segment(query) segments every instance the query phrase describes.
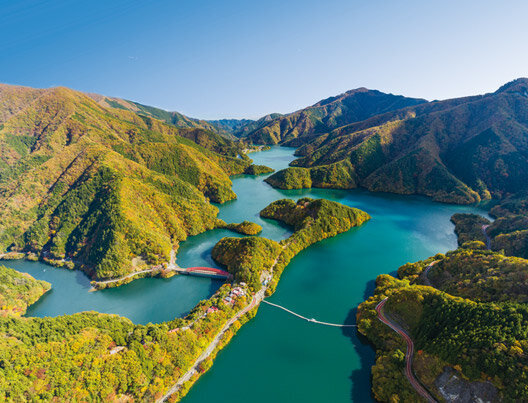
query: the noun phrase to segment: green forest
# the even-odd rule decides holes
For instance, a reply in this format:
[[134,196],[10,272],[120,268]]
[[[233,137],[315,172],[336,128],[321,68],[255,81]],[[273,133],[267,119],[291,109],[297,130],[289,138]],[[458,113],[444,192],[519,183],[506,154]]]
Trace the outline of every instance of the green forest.
[[[289,225],[293,234],[278,242],[258,236],[263,227],[253,222],[227,223],[218,218],[218,204],[236,199],[230,178],[235,175],[271,175],[264,180],[271,186],[286,190],[316,187],[343,189],[363,188],[370,191],[427,196],[438,202],[465,204],[485,203],[489,215],[457,214],[451,217],[458,240],[458,249],[399,267],[397,276],[378,275],[374,294],[357,307],[357,328],[376,348],[376,362],[372,369],[372,388],[375,400],[391,402],[421,401],[404,375],[406,344],[400,336],[378,319],[377,305],[385,299],[384,313],[408,332],[414,342],[413,370],[420,383],[438,400],[444,399],[437,380],[449,370],[468,386],[486,386],[494,396],[506,401],[528,401],[528,144],[526,140],[528,117],[528,79],[517,79],[489,94],[431,102],[360,88],[332,97],[287,115],[272,114],[257,120],[241,119],[201,120],[126,100],[79,92],[63,87],[45,89],[0,85],[0,252],[3,259],[25,258],[84,272],[94,281],[118,280],[110,286],[118,286],[139,276],[172,275],[166,265],[186,238],[220,227],[242,235],[222,238],[212,249],[212,258],[233,276],[209,298],[201,302],[185,317],[158,324],[137,325],[122,317],[94,312],[43,318],[23,317],[27,309],[54,286],[0,265],[0,401],[153,401],[163,396],[218,336],[220,341],[171,401],[177,401],[210,366],[216,354],[255,312],[255,296],[272,295],[289,261],[307,246],[365,224],[372,218],[366,212],[324,199],[277,200],[260,211],[260,217]],[[254,164],[247,154],[269,144],[296,147],[297,160],[278,172],[266,166]],[[235,288],[244,287],[243,295],[231,299]]]
[[221,203],[235,198],[229,176],[243,173],[251,164],[251,160],[242,152],[241,145],[201,127],[175,127],[135,111],[128,111],[126,101],[109,106],[104,99],[98,102],[85,94],[64,88],[38,90],[24,87],[6,86],[0,94],[2,122],[0,126],[0,201],[3,207],[0,213],[0,249],[33,254],[49,263],[82,269],[95,280],[115,278],[168,261],[172,250],[184,239],[215,227],[218,209],[209,202]]
[[[292,225],[295,232],[282,244],[262,237],[222,238],[213,249],[212,257],[234,274],[234,284],[225,283],[210,299],[200,302],[187,317],[159,324],[135,325],[128,319],[113,315],[88,312],[51,318],[34,318],[16,317],[25,311],[25,307],[34,302],[49,288],[49,284],[35,280],[29,276],[10,269],[0,269],[4,291],[8,297],[3,303],[6,310],[0,319],[0,401],[43,400],[73,401],[92,400],[110,401],[128,399],[147,401],[159,399],[179,377],[191,367],[196,359],[216,336],[225,323],[250,302],[251,295],[239,297],[234,303],[226,303],[226,298],[237,284],[244,283],[254,292],[261,289],[261,274],[273,270],[274,282],[268,289],[268,294],[272,293],[283,269],[297,252],[313,243],[347,230],[364,222],[368,217],[367,213],[325,200],[302,199],[298,204],[290,200],[282,200],[267,207],[264,214]],[[216,351],[200,364],[198,373],[172,397],[171,401],[179,400],[199,376],[209,368],[218,349],[224,347],[235,332],[256,313],[255,308],[236,321],[224,334]],[[337,221],[343,222],[339,228],[334,225]]]
[[[495,222],[474,214],[456,214],[452,219],[461,246],[457,249],[419,262],[406,264],[398,269],[398,279],[385,275],[377,277],[375,295],[359,306],[357,318],[360,332],[375,345],[377,354],[376,365],[372,368],[374,394],[379,401],[409,401],[417,398],[403,374],[403,339],[378,320],[375,307],[382,299],[388,298],[385,312],[410,331],[415,344],[414,371],[422,384],[437,398],[441,400],[435,381],[449,366],[470,383],[476,384],[486,382],[492,384],[501,398],[506,401],[523,401],[528,399],[527,378],[528,363],[525,352],[528,346],[528,260],[524,259],[525,251],[514,247],[500,248],[496,239],[507,233],[515,240],[527,229],[522,224],[527,213],[525,199],[517,197],[495,205],[489,213],[496,218]],[[492,250],[486,248],[487,234],[490,238]]]
[[[528,190],[527,174],[528,166],[525,123],[528,104],[522,94],[528,90],[528,79],[522,78],[506,84],[495,92],[483,95],[430,102],[408,98],[394,99],[392,95],[368,90],[346,93],[289,115],[276,119],[249,136],[259,143],[276,143],[298,147],[296,154],[299,158],[291,163],[290,167],[277,172],[267,180],[273,186],[283,189],[293,189],[313,187],[330,188],[351,188],[362,187],[371,191],[426,195],[437,201],[461,204],[470,204],[483,200],[502,199]],[[358,102],[363,105],[362,114],[353,108]]]
[[[111,401],[123,399],[150,401],[160,398],[166,391],[191,365],[228,319],[248,303],[243,296],[233,305],[227,305],[222,301],[229,293],[231,286],[226,284],[208,300],[200,302],[187,317],[159,324],[135,325],[129,320],[120,316],[88,312],[51,318],[32,318],[18,317],[30,303],[34,302],[49,288],[49,284],[32,279],[29,275],[22,274],[10,269],[0,268],[2,280],[2,314],[0,318],[0,401]],[[223,347],[243,323],[253,316],[255,312],[250,312],[231,327],[222,338],[219,348]],[[201,368],[200,373],[208,369],[214,354]],[[218,309],[206,315],[207,308],[214,306]],[[175,395],[172,399],[177,400],[181,395]],[[190,385],[180,392],[184,394]]]
[[50,284],[44,281],[36,280],[28,274],[18,272],[12,269],[0,265],[0,317],[13,316],[19,316],[25,314],[27,307],[35,302],[46,292],[51,288]]

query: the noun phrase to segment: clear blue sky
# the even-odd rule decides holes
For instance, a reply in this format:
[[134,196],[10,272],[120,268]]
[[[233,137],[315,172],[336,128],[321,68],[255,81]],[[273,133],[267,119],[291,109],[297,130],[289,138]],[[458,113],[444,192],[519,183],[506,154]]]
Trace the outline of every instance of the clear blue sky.
[[202,118],[248,117],[255,118],[271,112],[290,112],[332,95],[361,86],[409,96],[439,99],[493,91],[506,81],[522,76],[528,76],[527,27],[528,4],[527,0],[511,1],[347,0],[271,0],[265,1],[239,0],[160,0],[156,1],[92,0],[88,1],[64,0],[33,1],[25,0],[0,0],[0,82],[38,87],[65,86],[80,90],[125,98]]

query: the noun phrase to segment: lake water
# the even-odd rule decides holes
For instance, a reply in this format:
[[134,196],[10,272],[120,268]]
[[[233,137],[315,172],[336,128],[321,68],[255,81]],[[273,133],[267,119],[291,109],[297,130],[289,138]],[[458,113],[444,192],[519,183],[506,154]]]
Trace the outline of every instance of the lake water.
[[[459,206],[436,203],[422,197],[372,193],[362,190],[338,190],[316,189],[283,191],[274,189],[262,181],[265,177],[239,176],[233,178],[233,188],[239,199],[220,205],[219,217],[228,222],[253,221],[263,226],[262,236],[278,240],[288,237],[291,230],[272,221],[260,219],[258,212],[272,201],[282,198],[322,197],[364,210],[372,216],[371,220],[361,227],[311,246],[294,258],[284,272],[276,292],[269,300],[306,316],[327,322],[354,324],[357,305],[373,292],[375,276],[384,273],[392,273],[401,265],[456,248],[456,237],[449,219],[455,212],[473,212],[485,214],[484,210],[471,206]],[[184,399],[184,403],[221,402],[357,402],[370,401],[370,368],[374,361],[374,352],[359,336],[355,330],[327,327],[303,321],[269,305],[262,304],[256,317],[242,328],[228,346],[219,353],[211,370],[202,376]],[[28,310],[27,316],[53,316],[88,310],[124,315],[137,323],[159,322],[185,315],[199,300],[207,298],[221,285],[219,281],[196,277],[176,276],[170,279],[141,279],[120,287],[89,293],[89,280],[82,273],[24,261],[8,261],[3,264],[52,283],[53,289]],[[210,256],[210,252],[215,243],[224,236],[238,236],[226,230],[214,230],[190,238],[181,244],[176,261],[183,267],[205,265],[216,267]],[[277,169],[285,168],[293,158],[293,149],[275,147],[270,150],[251,154],[255,162]]]

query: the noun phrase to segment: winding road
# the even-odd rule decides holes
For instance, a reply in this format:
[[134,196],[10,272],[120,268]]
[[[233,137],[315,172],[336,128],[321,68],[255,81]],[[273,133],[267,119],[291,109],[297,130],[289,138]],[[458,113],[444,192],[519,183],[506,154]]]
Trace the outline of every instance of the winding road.
[[423,272],[423,280],[426,286],[434,287],[431,282],[428,276],[429,274],[430,269],[439,261],[437,260],[438,261],[434,261],[427,266]]
[[482,231],[485,237],[486,241],[486,246],[488,250],[491,250],[491,239],[488,234],[487,232],[487,228],[491,225],[489,224],[487,225],[482,225]]
[[[393,330],[402,336],[407,344],[407,348],[405,356],[406,363],[405,370],[405,375],[417,393],[429,402],[437,402],[425,389],[419,382],[412,371],[412,363],[414,352],[414,343],[408,334],[397,324],[387,318],[384,313],[383,310],[388,298],[384,298],[375,308],[379,319]],[[432,267],[431,263],[428,267]]]
[[[134,277],[141,274],[148,273],[160,272],[164,269],[158,266],[154,266],[144,270],[138,271],[133,272],[127,275],[117,278],[109,279],[107,280],[95,281],[95,286],[112,283],[118,282]],[[182,270],[176,263],[176,253],[173,248],[170,253],[170,259],[167,266],[166,271],[177,271],[177,272]],[[91,289],[96,291],[95,287]]]
[[[177,392],[184,383],[190,380],[192,376],[198,372],[198,368],[201,363],[213,353],[225,332],[233,325],[233,323],[252,309],[260,304],[264,299],[266,291],[268,287],[264,286],[255,294],[250,304],[242,309],[223,326],[208,346],[195,361],[190,369],[182,376],[178,380],[167,392],[164,396],[157,400],[156,403],[164,402],[172,395]],[[290,244],[288,243],[282,246],[282,250],[277,256],[270,268],[270,279],[272,276],[274,267],[276,267],[283,250]]]
[[[118,282],[134,277],[141,274],[148,273],[152,273],[161,271],[161,269],[159,268],[151,268],[143,270],[134,272],[133,272],[127,275],[117,278],[106,280],[96,281],[94,282],[96,286]],[[175,270],[173,269],[165,269],[168,270]],[[95,287],[92,289],[96,289]]]

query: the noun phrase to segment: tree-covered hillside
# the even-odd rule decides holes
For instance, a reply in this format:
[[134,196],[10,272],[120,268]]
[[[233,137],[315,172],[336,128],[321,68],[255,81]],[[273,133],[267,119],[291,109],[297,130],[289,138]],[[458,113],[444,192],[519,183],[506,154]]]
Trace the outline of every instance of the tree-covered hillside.
[[272,121],[282,116],[281,114],[273,113],[272,114],[266,115],[257,120],[241,119],[232,119],[210,120],[206,121],[220,131],[224,131],[238,138],[244,138],[249,134],[267,125]]
[[492,222],[483,217],[471,214],[457,214],[452,217],[458,237],[460,245],[468,241],[481,241],[489,245],[492,250],[499,251],[508,256],[516,256],[524,258],[528,258],[528,200],[525,195],[520,194],[507,199],[490,209],[489,214],[496,219]]
[[26,311],[27,307],[35,302],[46,292],[50,289],[50,284],[44,281],[36,280],[28,274],[17,272],[14,270],[0,265],[0,317],[11,316],[18,316],[23,315]]
[[387,297],[384,313],[408,332],[414,341],[413,371],[431,394],[440,401],[471,396],[472,401],[525,401],[528,397],[527,390],[528,380],[526,376],[528,365],[525,352],[528,347],[528,263],[526,259],[527,205],[526,198],[519,195],[492,207],[490,214],[497,219],[492,222],[484,217],[473,214],[456,214],[452,217],[460,247],[444,255],[439,254],[423,261],[405,264],[398,269],[398,279],[385,275],[377,277],[375,294],[358,307],[358,329],[376,346],[377,356],[376,364],[372,369],[374,394],[379,401],[420,401],[403,374],[403,339],[380,321],[376,309],[378,303]]
[[169,260],[171,250],[186,237],[215,227],[217,209],[207,201],[222,202],[235,198],[228,175],[241,173],[251,164],[247,157],[239,158],[240,150],[235,144],[211,132],[201,129],[180,129],[155,119],[118,108],[105,108],[86,95],[66,88],[56,88],[44,90],[2,85],[0,94],[0,249],[31,251],[47,258],[72,260],[97,279],[117,277],[140,268]]
[[[173,383],[187,371],[226,322],[248,302],[243,296],[233,305],[222,302],[231,289],[227,284],[208,300],[202,302],[184,319],[179,318],[159,324],[135,325],[128,319],[114,315],[87,312],[56,317],[34,318],[18,317],[28,304],[34,302],[50,286],[13,270],[0,267],[1,290],[0,303],[16,309],[0,310],[0,400],[4,402],[43,401],[65,402],[80,401],[155,401],[163,396]],[[225,332],[218,349],[224,346],[253,312],[241,318]],[[172,397],[173,402],[184,394],[199,375],[195,375],[179,393]],[[214,354],[200,364],[199,372],[203,374],[211,365]],[[214,312],[206,312],[212,306],[218,307]]]
[[[411,387],[404,375],[404,354],[406,348],[402,338],[377,318],[376,305],[386,297],[385,315],[408,332],[414,342],[413,370],[419,380],[438,401],[460,398],[464,395],[472,396],[472,401],[489,400],[484,394],[489,393],[495,396],[489,401],[524,401],[528,398],[526,387],[528,363],[525,352],[528,347],[528,322],[527,291],[528,261],[485,250],[483,243],[477,242],[444,255],[438,255],[425,261],[404,265],[398,271],[399,280],[385,274],[377,277],[375,294],[359,306],[357,319],[360,333],[364,334],[376,346],[377,354],[376,365],[372,368],[374,393],[378,401],[421,401]],[[449,387],[446,383],[444,374],[452,372],[456,378],[447,377],[450,381],[458,383],[458,394],[449,396]],[[435,261],[429,272],[425,269]]]
[[[231,139],[235,138],[229,125],[217,124],[218,121],[208,121],[189,117],[181,113],[173,111],[167,111],[163,109],[131,101],[113,97],[109,97],[97,94],[87,94],[102,106],[106,108],[113,108],[131,111],[139,115],[150,117],[163,121],[179,128],[192,129],[201,129],[213,132],[227,138]],[[252,121],[248,121],[250,124]]]
[[[293,201],[282,201],[268,206],[267,215],[295,225],[296,232],[280,243],[260,237],[222,238],[213,249],[213,257],[234,274],[235,284],[226,283],[210,298],[201,302],[185,317],[158,324],[136,325],[126,318],[93,312],[42,318],[16,317],[16,312],[9,311],[0,317],[0,400],[9,402],[28,401],[117,401],[158,401],[179,380],[185,375],[187,379],[168,401],[179,401],[201,374],[209,369],[218,350],[224,347],[240,327],[256,313],[256,304],[261,301],[251,292],[262,288],[262,275],[273,276],[267,289],[268,294],[272,293],[283,269],[294,255],[309,245],[361,224],[369,218],[368,213],[326,200],[303,199],[298,205]],[[8,296],[10,305],[24,306],[36,300],[33,294],[33,287],[46,285],[10,269],[0,268],[0,290]],[[340,227],[333,225],[337,220],[341,223]]]
[[[528,189],[528,155],[528,79],[518,79],[502,87],[494,93],[473,97],[426,103],[379,115],[363,121],[324,131],[320,135],[302,138],[297,145],[303,145],[296,151],[301,158],[291,164],[306,169],[304,176],[311,179],[311,186],[332,187],[350,187],[361,186],[373,191],[385,191],[404,194],[423,194],[443,202],[471,203],[492,197],[503,197]],[[278,172],[269,179],[280,187],[286,187],[281,178],[288,178],[284,173]],[[295,187],[306,187],[310,181],[296,182]],[[317,176],[326,178],[320,185]]]
[[104,107],[110,107],[120,109],[128,110],[137,114],[158,119],[180,128],[195,129],[204,129],[218,134],[229,139],[234,139],[246,137],[249,134],[265,126],[282,115],[277,113],[267,115],[257,120],[245,119],[230,119],[208,120],[198,119],[189,117],[181,113],[168,111],[155,107],[141,104],[137,102],[111,97],[107,97],[97,94],[87,94]]

